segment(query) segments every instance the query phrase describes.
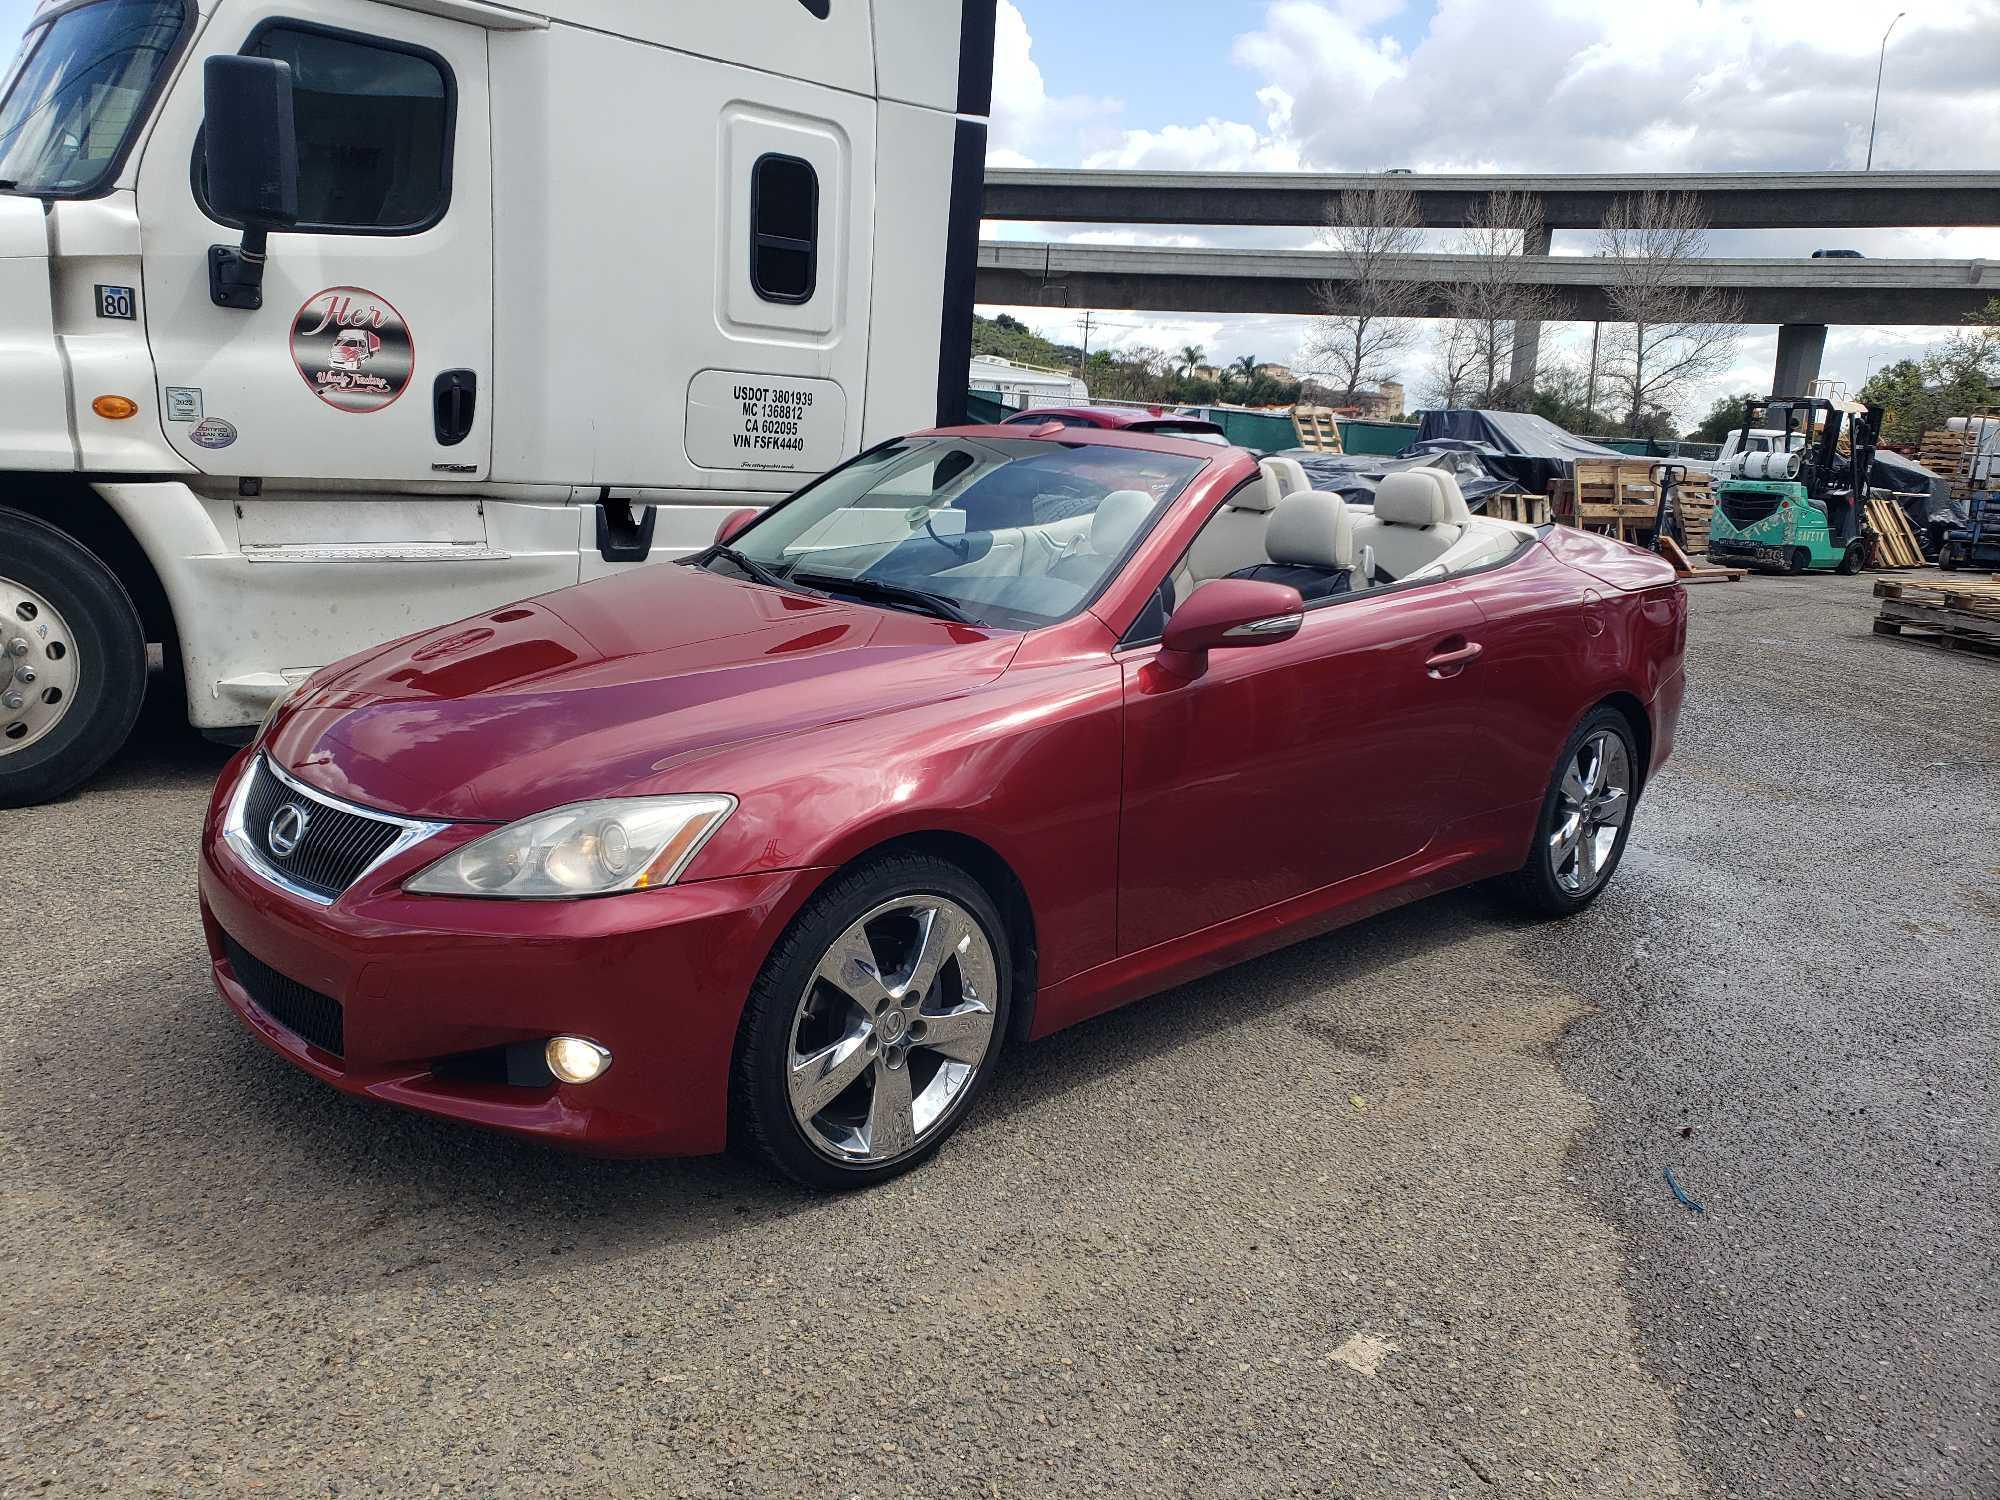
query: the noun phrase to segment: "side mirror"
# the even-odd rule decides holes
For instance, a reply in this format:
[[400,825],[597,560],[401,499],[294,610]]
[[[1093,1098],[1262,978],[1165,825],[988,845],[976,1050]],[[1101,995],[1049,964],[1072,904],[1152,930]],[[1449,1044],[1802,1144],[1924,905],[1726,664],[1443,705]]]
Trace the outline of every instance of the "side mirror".
[[212,245],[209,254],[211,297],[215,305],[250,310],[260,308],[268,231],[292,227],[298,220],[298,153],[296,147],[291,66],[284,61],[235,55],[210,56],[204,64],[204,148],[208,205],[218,217],[243,226],[241,246]]
[[1209,650],[1272,644],[1295,636],[1303,623],[1304,604],[1298,590],[1285,585],[1246,579],[1217,579],[1201,586],[1176,608],[1164,632],[1158,662],[1179,675],[1194,676],[1202,670]]
[[726,545],[743,532],[761,513],[755,508],[744,508],[735,511],[726,516],[718,526],[714,538],[715,544]]

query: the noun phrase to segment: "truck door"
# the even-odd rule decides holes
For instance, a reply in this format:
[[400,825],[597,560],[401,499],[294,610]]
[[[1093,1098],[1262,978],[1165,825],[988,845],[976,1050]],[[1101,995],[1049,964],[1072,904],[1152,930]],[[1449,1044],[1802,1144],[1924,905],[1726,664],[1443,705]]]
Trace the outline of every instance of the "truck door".
[[[362,0],[315,0],[305,14],[263,0],[230,5],[202,34],[146,150],[139,178],[147,330],[157,370],[159,419],[173,448],[201,471],[221,475],[409,482],[484,478],[489,463],[493,376],[492,229],[486,32],[478,27]],[[202,57],[221,51],[283,59],[292,68],[299,165],[299,226],[270,236],[261,307],[249,311],[215,305],[210,292],[210,248],[238,243],[240,233],[205,210],[202,147]]]

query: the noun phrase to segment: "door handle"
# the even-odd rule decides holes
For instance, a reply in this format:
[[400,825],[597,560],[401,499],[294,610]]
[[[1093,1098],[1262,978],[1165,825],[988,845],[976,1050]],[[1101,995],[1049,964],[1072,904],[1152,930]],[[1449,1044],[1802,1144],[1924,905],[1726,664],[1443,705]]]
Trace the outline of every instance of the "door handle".
[[1454,649],[1438,651],[1427,658],[1425,665],[1430,676],[1442,679],[1456,675],[1480,656],[1483,651],[1482,643],[1468,642]]
[[436,441],[442,446],[453,446],[463,441],[472,429],[476,405],[476,374],[467,368],[442,371],[434,380],[434,425]]

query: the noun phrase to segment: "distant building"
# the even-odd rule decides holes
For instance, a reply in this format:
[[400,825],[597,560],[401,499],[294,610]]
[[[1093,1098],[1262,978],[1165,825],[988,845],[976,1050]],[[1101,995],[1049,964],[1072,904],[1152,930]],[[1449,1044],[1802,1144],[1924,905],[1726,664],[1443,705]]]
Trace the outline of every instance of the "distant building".
[[1254,366],[1256,374],[1277,382],[1292,383],[1297,379],[1290,367],[1279,363],[1263,363]]
[[1222,373],[1221,368],[1208,364],[1201,364],[1193,367],[1190,373],[1190,379],[1213,382],[1218,381]]
[[1397,421],[1404,417],[1404,387],[1400,382],[1384,380],[1374,392],[1358,391],[1353,402],[1354,414],[1364,420]]

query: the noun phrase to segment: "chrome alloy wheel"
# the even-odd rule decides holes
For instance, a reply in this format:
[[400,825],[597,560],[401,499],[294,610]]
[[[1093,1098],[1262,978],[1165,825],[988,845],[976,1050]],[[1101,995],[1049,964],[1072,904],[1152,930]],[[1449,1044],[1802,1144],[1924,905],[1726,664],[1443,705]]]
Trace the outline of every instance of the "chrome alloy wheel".
[[794,1117],[814,1149],[844,1164],[873,1166],[907,1155],[943,1124],[992,1050],[998,980],[992,944],[980,924],[965,908],[945,896],[924,894],[900,897],[877,906],[850,925],[821,958],[796,1006],[789,1047],[787,1092]]
[[1581,743],[1560,782],[1548,850],[1551,872],[1558,887],[1570,895],[1585,895],[1603,881],[1630,809],[1632,781],[1631,759],[1624,741],[1610,730],[1597,730]]
[[55,728],[74,702],[80,672],[73,636],[61,615],[45,597],[22,583],[0,575],[0,756],[25,749]]

